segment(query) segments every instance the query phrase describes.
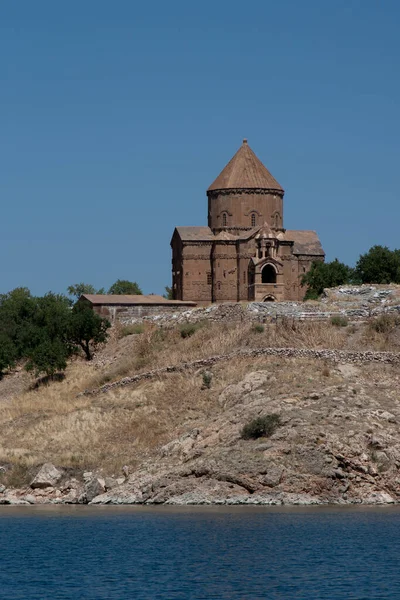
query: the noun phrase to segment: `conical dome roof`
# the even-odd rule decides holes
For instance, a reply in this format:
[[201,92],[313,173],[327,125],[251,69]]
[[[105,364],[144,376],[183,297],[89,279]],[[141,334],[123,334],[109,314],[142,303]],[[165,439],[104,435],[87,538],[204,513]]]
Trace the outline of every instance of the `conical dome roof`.
[[209,191],[229,189],[264,189],[282,192],[284,191],[280,185],[254,153],[249,146],[245,138],[242,145],[230,161],[207,190]]

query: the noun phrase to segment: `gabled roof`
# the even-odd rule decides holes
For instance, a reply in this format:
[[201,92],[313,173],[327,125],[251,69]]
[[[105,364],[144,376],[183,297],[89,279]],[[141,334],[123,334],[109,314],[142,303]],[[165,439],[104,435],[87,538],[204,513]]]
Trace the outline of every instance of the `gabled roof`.
[[98,294],[94,295],[90,294],[83,294],[79,300],[83,299],[89,302],[93,305],[153,305],[151,304],[158,305],[160,304],[165,305],[189,305],[196,306],[195,302],[188,301],[170,300],[158,295],[153,294],[147,295],[128,295],[106,294]]
[[182,241],[210,241],[214,239],[213,231],[208,227],[204,226],[184,226],[182,227],[176,227],[176,231]]
[[284,192],[281,186],[257,157],[248,145],[247,140],[243,140],[243,144],[236,153],[220,174],[210,186],[207,191],[230,189],[266,189],[281,192]]
[[311,230],[286,230],[284,236],[285,240],[294,242],[293,250],[293,254],[297,255],[326,256],[318,236],[316,232]]

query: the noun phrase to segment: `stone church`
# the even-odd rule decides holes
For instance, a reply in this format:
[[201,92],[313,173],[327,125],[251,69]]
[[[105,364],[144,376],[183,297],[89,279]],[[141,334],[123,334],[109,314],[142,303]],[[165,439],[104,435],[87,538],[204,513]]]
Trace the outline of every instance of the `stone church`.
[[201,305],[214,302],[303,300],[306,289],[300,285],[302,277],[309,269],[313,261],[324,260],[324,252],[316,232],[308,230],[285,230],[283,219],[283,204],[284,190],[250,148],[246,139],[243,144],[208,189],[208,226],[186,227],[176,227],[171,240],[172,253],[173,297],[178,300],[194,301]]

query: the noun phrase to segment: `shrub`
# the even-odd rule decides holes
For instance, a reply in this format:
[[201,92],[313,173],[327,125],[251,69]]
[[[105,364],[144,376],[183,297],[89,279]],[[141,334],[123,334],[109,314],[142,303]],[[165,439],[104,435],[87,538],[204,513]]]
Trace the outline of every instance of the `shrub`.
[[340,327],[347,327],[348,323],[348,321],[345,317],[338,315],[337,316],[333,316],[331,319],[331,323],[333,326]]
[[211,387],[212,377],[212,373],[209,371],[205,371],[202,376],[203,382],[203,387],[208,389]]
[[252,328],[252,330],[256,333],[263,333],[265,329],[264,325],[260,324],[254,324]]
[[187,323],[189,324],[185,324],[180,327],[180,334],[182,338],[185,338],[190,337],[200,328],[200,324],[193,324]]
[[281,419],[279,415],[274,413],[259,417],[258,417],[245,425],[242,430],[241,435],[242,439],[256,439],[262,437],[268,437],[272,435],[275,431],[281,424]]

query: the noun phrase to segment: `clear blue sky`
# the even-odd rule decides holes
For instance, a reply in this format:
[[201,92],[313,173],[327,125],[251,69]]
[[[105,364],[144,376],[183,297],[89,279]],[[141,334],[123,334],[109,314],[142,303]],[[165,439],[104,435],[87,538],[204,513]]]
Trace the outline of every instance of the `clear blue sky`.
[[205,190],[240,146],[243,137],[285,189],[285,227],[317,230],[330,261],[336,257],[352,265],[373,243],[399,247],[400,53],[400,3],[396,0],[223,0],[181,1],[85,0],[62,2],[51,0],[8,0],[0,4],[0,192],[1,196],[0,293],[22,285],[37,293],[65,291],[68,284],[83,281],[107,287],[119,277],[138,281],[145,293],[161,293],[170,282],[170,239],[175,225],[206,225],[207,209]]

